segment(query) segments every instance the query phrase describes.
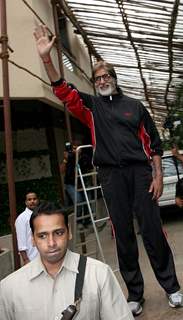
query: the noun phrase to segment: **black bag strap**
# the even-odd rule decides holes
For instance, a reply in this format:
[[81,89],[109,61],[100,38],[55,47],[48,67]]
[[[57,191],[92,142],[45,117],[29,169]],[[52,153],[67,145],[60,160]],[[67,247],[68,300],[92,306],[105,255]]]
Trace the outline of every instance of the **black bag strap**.
[[82,292],[84,280],[86,264],[87,260],[87,257],[82,255],[80,255],[80,261],[79,259],[78,269],[79,273],[77,274],[75,286],[75,302],[81,298],[82,298]]

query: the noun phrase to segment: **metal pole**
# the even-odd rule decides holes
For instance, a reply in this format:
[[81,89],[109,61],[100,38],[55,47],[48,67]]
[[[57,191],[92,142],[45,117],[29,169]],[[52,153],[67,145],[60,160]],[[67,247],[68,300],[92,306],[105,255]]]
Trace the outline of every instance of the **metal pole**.
[[[57,42],[56,41],[57,47],[58,58],[60,73],[62,78],[64,78],[64,71],[62,57],[62,48],[60,40],[59,41],[60,33],[58,21],[57,5],[57,1],[53,0],[50,2],[52,3],[53,13],[53,17],[54,21],[55,31]],[[67,130],[68,138],[68,139],[72,144],[72,133],[71,129],[70,118],[67,108],[64,106],[65,117]]]
[[92,78],[92,84],[94,92],[95,96],[96,94],[96,89],[94,84],[93,73],[93,67],[92,56],[90,48],[88,48],[88,51],[90,63]]
[[16,206],[15,185],[14,181],[13,158],[12,136],[11,121],[11,112],[10,108],[9,87],[9,81],[8,58],[8,42],[7,31],[6,8],[6,0],[0,0],[0,4],[1,36],[1,46],[2,50],[1,54],[2,62],[2,72],[3,78],[2,76],[3,86],[3,104],[4,116],[5,138],[6,153],[7,171],[8,188],[9,196],[10,219],[12,235],[13,239],[14,261],[14,266],[17,270],[20,266],[20,258],[18,252],[15,229],[14,225],[16,217]]

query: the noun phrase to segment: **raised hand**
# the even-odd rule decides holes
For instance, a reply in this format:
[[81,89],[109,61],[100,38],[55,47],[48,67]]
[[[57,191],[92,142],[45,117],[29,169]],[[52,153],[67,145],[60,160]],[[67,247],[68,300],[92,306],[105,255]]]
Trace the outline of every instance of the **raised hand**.
[[45,25],[41,25],[37,27],[36,27],[34,32],[34,36],[36,40],[37,52],[38,50],[39,55],[41,58],[45,68],[47,75],[51,82],[55,82],[59,80],[60,79],[60,75],[57,71],[53,63],[52,59],[50,55],[51,50],[54,44],[54,42],[56,38],[54,35],[50,41],[50,39],[48,35],[48,31],[46,26]]
[[36,26],[34,33],[33,33],[36,40],[36,44],[37,48],[39,54],[42,59],[48,58],[50,56],[50,52],[54,44],[56,38],[54,35],[51,40],[49,39],[47,27],[45,25],[41,25],[37,27]]

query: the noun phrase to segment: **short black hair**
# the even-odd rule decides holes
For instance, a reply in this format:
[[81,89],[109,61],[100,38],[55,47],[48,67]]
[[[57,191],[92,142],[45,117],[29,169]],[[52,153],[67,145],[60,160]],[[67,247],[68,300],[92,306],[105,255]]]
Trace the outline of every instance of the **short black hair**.
[[183,198],[183,178],[182,178],[178,180],[176,184],[176,197]]
[[25,200],[28,194],[35,194],[38,199],[38,196],[36,192],[31,190],[27,190],[25,194]]
[[38,206],[34,208],[32,214],[30,218],[30,227],[33,235],[34,233],[34,221],[36,217],[43,215],[51,215],[56,214],[61,215],[64,217],[64,221],[67,228],[68,230],[68,214],[62,210],[59,206],[52,202],[50,202],[42,201]]

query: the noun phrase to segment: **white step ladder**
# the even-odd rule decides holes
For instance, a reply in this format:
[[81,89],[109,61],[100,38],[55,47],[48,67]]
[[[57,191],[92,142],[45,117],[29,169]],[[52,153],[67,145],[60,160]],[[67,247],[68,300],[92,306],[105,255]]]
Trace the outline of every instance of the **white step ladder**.
[[[107,226],[107,221],[111,222],[110,221],[108,210],[106,205],[101,186],[97,181],[97,172],[95,166],[91,171],[84,173],[81,169],[79,162],[79,156],[81,152],[85,151],[90,148],[93,154],[93,149],[92,145],[81,145],[76,150],[76,156],[75,179],[75,192],[74,215],[73,245],[75,251],[81,251],[82,254],[90,256],[95,255],[96,259],[100,257],[103,262],[107,262],[106,261],[99,234],[99,230]],[[90,226],[93,230],[89,230],[93,232],[92,236],[88,239],[90,235],[86,237],[87,229],[81,225],[87,219],[91,219]],[[100,217],[99,210],[98,201],[99,203],[98,197],[99,191],[101,196],[103,207],[101,207],[105,212],[105,217]],[[78,202],[77,196],[78,192],[83,192],[83,202]],[[95,249],[92,247],[91,242],[95,244]],[[87,210],[87,214],[84,210],[84,205]],[[110,224],[110,230],[112,230],[112,226]],[[89,246],[91,251],[87,251]],[[79,180],[81,185],[79,187]],[[82,213],[80,212],[82,207]],[[90,185],[87,184],[90,182]],[[79,207],[80,209],[78,213]]]

